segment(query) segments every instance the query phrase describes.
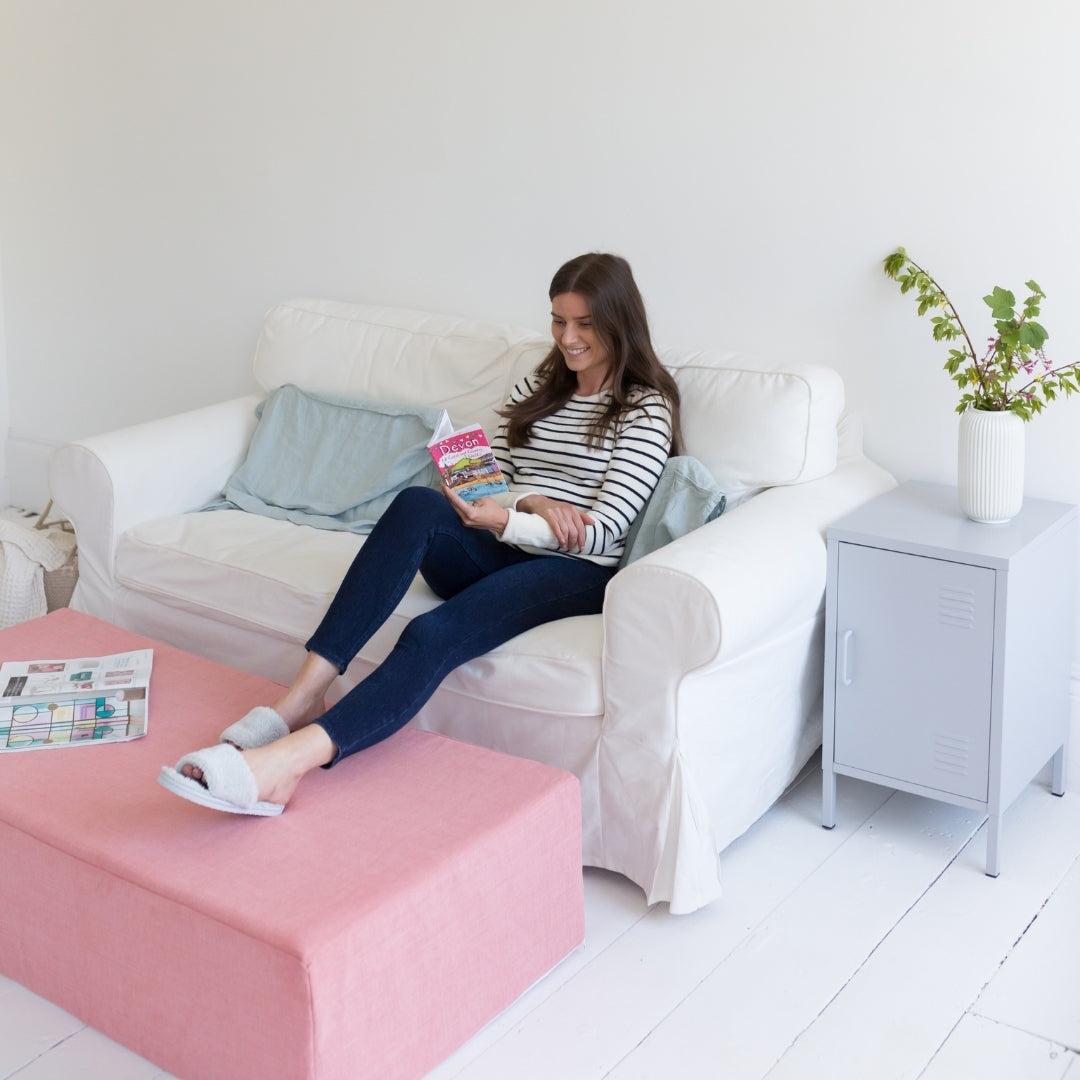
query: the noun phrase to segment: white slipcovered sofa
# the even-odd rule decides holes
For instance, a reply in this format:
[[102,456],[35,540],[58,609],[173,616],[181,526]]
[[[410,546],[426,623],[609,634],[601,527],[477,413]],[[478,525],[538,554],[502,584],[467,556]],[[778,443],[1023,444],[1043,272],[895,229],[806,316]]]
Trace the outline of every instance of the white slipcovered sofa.
[[[724,352],[663,351],[682,392],[685,452],[706,464],[730,500],[724,515],[624,568],[610,582],[603,616],[566,619],[528,632],[449,675],[414,722],[425,728],[566,768],[580,777],[583,805],[583,863],[623,873],[674,912],[693,911],[720,893],[718,852],[751,825],[781,794],[820,743],[825,529],[830,521],[892,485],[892,478],[863,456],[856,422],[843,416],[843,386],[831,368],[796,363],[765,371]],[[72,601],[75,608],[208,657],[287,683],[302,661],[303,647],[364,537],[233,510],[202,512],[245,458],[261,393],[64,445],[50,463],[51,492],[58,509],[75,524],[81,576]],[[447,407],[456,424],[479,421],[492,431],[510,386],[543,358],[551,339],[534,332],[447,316],[315,300],[296,300],[268,312],[255,354],[254,376],[263,393],[284,384],[378,401]],[[366,646],[341,681],[343,693],[383,659],[407,619],[439,602],[418,578],[392,618]]]

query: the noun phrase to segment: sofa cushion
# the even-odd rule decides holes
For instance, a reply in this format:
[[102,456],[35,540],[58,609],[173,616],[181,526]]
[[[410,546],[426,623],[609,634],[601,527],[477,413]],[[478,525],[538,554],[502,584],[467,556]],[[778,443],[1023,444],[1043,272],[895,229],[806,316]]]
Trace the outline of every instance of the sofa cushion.
[[703,461],[727,496],[729,510],[749,494],[762,488],[806,482],[831,473],[837,465],[837,424],[844,405],[843,383],[836,371],[817,364],[791,364],[781,370],[756,367],[734,354],[717,351],[664,350],[660,358],[672,372],[681,391],[684,452]]
[[[479,422],[490,432],[498,426],[497,410],[507,399],[512,386],[540,362],[552,346],[548,336],[506,324],[485,323],[452,316],[323,300],[299,299],[277,305],[267,313],[256,352],[255,379],[266,391],[290,381],[308,390],[354,395],[374,400],[446,408],[456,426]],[[838,373],[821,365],[797,363],[773,370],[726,351],[664,349],[659,357],[674,375],[682,393],[684,452],[703,461],[727,496],[728,510],[756,489],[817,479],[835,469],[837,454],[836,426],[843,407],[843,385]]]
[[[242,628],[250,628],[302,645],[314,631],[364,538],[354,533],[324,531],[233,509],[180,515],[144,522],[122,535],[117,548],[117,579],[123,587],[170,606]],[[450,673],[444,684],[463,697],[536,712],[539,688],[543,688],[543,709],[557,716],[597,716],[603,713],[601,658],[603,640],[601,615],[562,620],[537,627]],[[440,601],[418,575],[394,613],[359,653],[357,677],[383,661],[408,620],[434,607]]]
[[627,534],[626,549],[620,562],[622,568],[718,517],[725,509],[726,497],[704,465],[695,458],[683,455],[670,457],[666,463],[651,497]]
[[319,528],[368,532],[398,492],[411,485],[433,486],[436,473],[427,445],[440,413],[432,408],[375,402],[304,391],[290,383],[274,389],[258,407],[259,421],[243,462],[224,487],[224,505]]
[[496,425],[495,411],[507,400],[514,381],[535,367],[551,347],[550,339],[531,330],[449,316],[384,307],[299,298],[275,306],[267,313],[256,350],[254,372],[258,384],[267,391],[290,381],[305,389],[447,409],[456,428],[475,422],[492,431]]

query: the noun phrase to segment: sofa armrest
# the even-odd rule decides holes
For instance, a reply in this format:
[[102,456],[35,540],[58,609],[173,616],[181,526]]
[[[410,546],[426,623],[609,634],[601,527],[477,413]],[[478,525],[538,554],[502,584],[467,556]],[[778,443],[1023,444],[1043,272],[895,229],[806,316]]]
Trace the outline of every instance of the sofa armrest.
[[255,407],[262,396],[254,394],[62,445],[52,456],[49,467],[50,492],[56,509],[73,523],[78,538],[80,575],[76,596],[92,594],[104,604],[81,605],[82,609],[107,617],[109,611],[105,599],[115,586],[114,569],[116,543],[123,532],[139,522],[195,510],[220,496],[227,479],[241,463],[256,424]]
[[[603,669],[605,701],[604,737],[597,750],[601,798],[618,804],[650,807],[657,823],[651,837],[653,849],[641,864],[655,868],[652,882],[641,880],[650,901],[669,898],[672,911],[693,910],[716,895],[716,840],[693,776],[708,764],[683,759],[683,737],[701,723],[723,722],[724,673],[743,656],[813,622],[822,612],[826,569],[825,531],[832,521],[896,484],[890,475],[860,455],[842,462],[831,475],[799,485],[770,488],[710,523],[628,566],[613,577],[605,596]],[[680,714],[680,689],[687,676],[709,679],[716,673],[716,694],[696,692],[696,700],[716,700],[708,716]],[[676,871],[682,866],[698,867],[696,878]],[[697,828],[681,827],[689,820],[707,823]],[[635,836],[636,849],[643,849],[643,837]]]
[[[605,600],[605,681],[614,690],[623,677],[635,684],[654,680],[658,670],[682,676],[705,665],[720,663],[781,635],[815,615],[822,605],[825,577],[825,532],[829,524],[860,504],[896,485],[893,477],[867,459],[861,456],[844,462],[829,476],[803,484],[768,489],[707,525],[631,564],[612,579]],[[643,656],[658,658],[645,669],[640,661]],[[640,690],[634,689],[627,699],[641,701]]]

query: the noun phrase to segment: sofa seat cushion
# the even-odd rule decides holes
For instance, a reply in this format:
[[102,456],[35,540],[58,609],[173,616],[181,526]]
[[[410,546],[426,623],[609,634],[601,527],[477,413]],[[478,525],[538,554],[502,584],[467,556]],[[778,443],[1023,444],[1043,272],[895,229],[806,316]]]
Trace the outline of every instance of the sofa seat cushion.
[[[253,628],[302,645],[315,629],[364,538],[348,532],[324,531],[234,509],[172,516],[141,523],[121,536],[117,546],[117,579],[123,587],[179,609],[245,628]],[[601,667],[602,623],[600,615],[563,620],[535,628],[454,671],[443,684],[458,694],[504,706],[575,716],[603,715]],[[418,575],[392,616],[361,650],[354,675],[361,676],[386,657],[407,621],[441,602]]]
[[[305,641],[313,630],[360,545],[363,538],[345,532],[325,531],[232,509],[166,517],[142,523],[121,536],[117,550],[117,579],[124,587],[153,596],[176,607],[197,611],[244,625],[253,624],[294,640]],[[420,600],[416,610],[423,610],[423,599],[410,594],[409,601]],[[429,606],[437,601],[431,593]]]

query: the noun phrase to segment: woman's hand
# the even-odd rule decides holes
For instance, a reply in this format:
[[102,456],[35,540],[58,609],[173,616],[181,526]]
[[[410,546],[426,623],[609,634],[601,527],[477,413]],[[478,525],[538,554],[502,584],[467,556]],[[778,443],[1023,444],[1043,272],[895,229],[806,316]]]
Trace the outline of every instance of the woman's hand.
[[586,526],[594,524],[594,519],[587,513],[569,503],[550,499],[544,496],[534,494],[529,495],[518,501],[516,509],[541,516],[547,522],[555,536],[560,548],[569,552],[579,552],[584,548],[586,539]]
[[510,511],[499,505],[497,501],[489,497],[483,497],[470,502],[465,501],[444,482],[441,489],[462,522],[467,528],[484,529],[492,532],[497,536],[501,536],[509,520]]

